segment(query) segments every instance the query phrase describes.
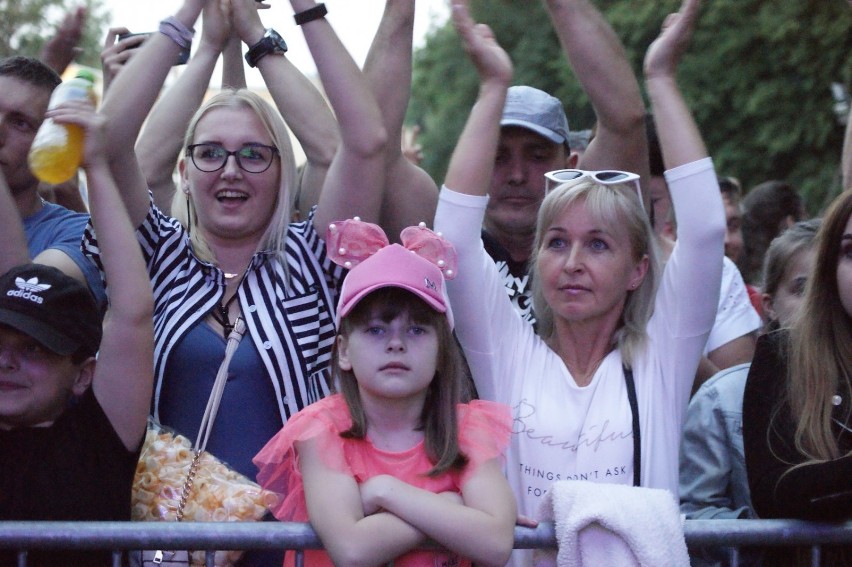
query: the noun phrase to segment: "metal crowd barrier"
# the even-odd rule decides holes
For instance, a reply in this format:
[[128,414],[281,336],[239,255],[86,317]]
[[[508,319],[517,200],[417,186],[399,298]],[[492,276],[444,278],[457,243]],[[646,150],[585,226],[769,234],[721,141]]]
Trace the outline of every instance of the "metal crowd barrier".
[[[113,565],[120,566],[120,551],[134,549],[182,549],[207,550],[207,566],[214,567],[214,551],[218,549],[288,549],[301,550],[322,548],[322,544],[309,524],[268,522],[226,522],[222,523],[170,522],[0,522],[0,549],[18,550],[18,566],[26,567],[26,549],[113,550]],[[791,520],[687,520],[684,527],[685,541],[690,548],[713,546],[731,548],[730,561],[735,567],[738,563],[738,547],[812,546],[812,565],[820,566],[820,549],[826,545],[852,545],[852,521],[838,524],[828,524]],[[515,527],[515,547],[519,549],[556,548],[556,538],[552,523],[542,523],[536,528]]]

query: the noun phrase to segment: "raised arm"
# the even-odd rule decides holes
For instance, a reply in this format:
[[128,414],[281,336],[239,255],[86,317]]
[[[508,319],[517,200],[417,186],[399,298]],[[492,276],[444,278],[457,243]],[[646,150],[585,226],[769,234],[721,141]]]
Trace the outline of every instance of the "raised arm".
[[454,0],[452,7],[453,21],[465,50],[477,69],[480,79],[479,93],[451,158],[445,183],[448,188],[460,193],[483,196],[488,193],[500,134],[500,124],[507,90],[512,78],[512,64],[507,54],[498,44],[491,29],[487,25],[475,23],[470,17],[466,0]]
[[[133,225],[139,226],[147,213],[149,203],[147,183],[135,155],[134,146],[143,123],[156,100],[166,77],[181,49],[176,41],[162,33],[154,33],[143,44],[114,79],[106,96],[101,111],[108,121],[107,148],[111,169]],[[174,16],[176,26],[192,28],[204,5],[206,0],[186,0]],[[176,36],[175,26],[166,26],[167,31]]]
[[422,221],[430,224],[434,216],[438,193],[436,183],[426,172],[406,158],[402,151],[401,143],[394,143],[395,138],[402,141],[404,120],[410,96],[412,65],[412,48],[415,0],[387,0],[383,16],[364,65],[364,73],[382,113],[383,122],[389,138],[385,155],[386,175],[380,222],[392,238],[399,234],[405,227],[415,225]]
[[[578,161],[581,168],[591,170],[620,169],[640,174],[643,189],[649,187],[650,178],[648,152],[644,121],[645,109],[638,82],[631,68],[621,43],[613,30],[590,0],[546,0],[545,3],[564,51],[575,75],[592,103],[597,119],[596,135]],[[648,191],[644,190],[646,210],[649,205]]]
[[[376,222],[379,217],[384,179],[384,153],[387,136],[378,106],[364,76],[333,30],[327,19],[323,17],[304,23],[301,27],[317,68],[327,96],[337,118],[340,136],[340,145],[329,168],[320,197],[318,210],[313,222],[318,232],[324,235],[330,221],[359,216],[366,221]],[[274,73],[279,68],[268,57],[261,60],[260,68],[270,88],[277,84]],[[291,0],[291,4],[297,15],[316,6],[315,0]]]
[[0,170],[0,273],[4,273],[13,267],[30,262],[25,234],[18,209],[12,197],[4,175]]
[[661,33],[648,49],[644,62],[645,78],[648,94],[651,101],[655,123],[662,151],[664,164],[667,170],[707,157],[708,152],[697,126],[677,84],[676,77],[678,64],[689,43],[698,13],[700,4],[699,0],[684,0],[679,12],[671,14],[666,18]]
[[283,74],[278,78],[279,84],[274,88],[267,82],[276,105],[304,151],[306,159],[303,172],[299,180],[299,209],[306,215],[310,208],[319,203],[321,193],[329,168],[340,143],[340,135],[335,117],[322,95],[315,85],[285,56],[282,63]]
[[242,53],[242,41],[232,25],[230,34],[222,54],[222,84],[223,88],[233,88],[235,89],[246,88],[245,64]]
[[[678,63],[689,42],[699,11],[699,0],[683,0],[680,11],[666,17],[661,33],[648,49],[645,60],[646,81],[673,203],[679,225],[677,241],[665,268],[656,300],[657,305],[668,304],[664,311],[679,314],[668,324],[668,332],[678,337],[695,337],[711,331],[715,321],[721,284],[724,253],[723,243],[726,227],[724,210],[716,176],[698,128],[678,88],[676,74]],[[677,384],[686,401],[692,385],[691,377],[687,382]],[[679,351],[685,364],[692,364],[692,353],[688,349]]]
[[75,101],[47,113],[58,122],[79,124],[85,131],[85,145],[83,165],[89,183],[91,215],[98,234],[105,274],[110,285],[108,290],[109,306],[103,322],[104,329],[92,386],[94,393],[110,422],[128,450],[135,450],[142,441],[151,400],[153,377],[153,299],[148,276],[134,230],[120,197],[106,157],[106,143],[104,133],[107,118],[95,113],[89,102]]
[[56,34],[44,44],[40,59],[58,73],[62,75],[73,60],[83,51],[79,46],[87,16],[87,11],[85,7],[79,6],[67,14],[57,29]]
[[[300,180],[299,199],[299,209],[306,213],[311,207],[319,202],[327,174],[340,143],[337,120],[320,92],[308,78],[282,53],[277,56],[261,58],[257,66],[261,73],[278,110],[304,150],[307,161]],[[315,44],[308,43],[316,60],[318,48],[323,53],[320,59],[332,60],[336,57],[342,57],[341,61],[334,62],[342,69],[348,69],[348,63],[357,68],[325,19],[305,24],[306,35],[317,39]],[[254,0],[232,0],[234,11],[234,24],[246,46],[253,46],[264,34],[264,27],[256,10]],[[329,97],[334,98],[329,92],[329,73],[333,74],[336,67],[326,64],[325,75],[319,60],[317,66]],[[339,93],[336,102],[340,105],[340,98],[349,95],[354,99],[359,97],[357,90],[348,93]],[[312,27],[321,29],[319,33],[307,31]],[[294,8],[297,12],[307,8],[299,8],[294,2]],[[307,7],[313,6],[313,2],[306,2]],[[361,101],[351,100],[354,106]],[[336,112],[340,114],[341,108],[335,107]],[[326,44],[328,38],[334,39]]]
[[154,196],[155,204],[167,214],[170,210],[175,187],[173,175],[186,130],[191,118],[202,102],[206,93],[217,61],[229,39],[230,27],[227,17],[221,12],[219,1],[209,2],[204,8],[201,40],[192,58],[173,85],[164,92],[151,111],[144,128],[136,144],[136,151],[141,169]]

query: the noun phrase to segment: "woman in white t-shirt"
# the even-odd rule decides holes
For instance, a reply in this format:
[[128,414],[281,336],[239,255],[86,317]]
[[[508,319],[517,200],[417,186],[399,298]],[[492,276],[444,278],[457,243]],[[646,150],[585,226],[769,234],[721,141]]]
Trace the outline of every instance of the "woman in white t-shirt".
[[537,331],[518,317],[506,295],[493,263],[485,253],[479,236],[494,160],[506,90],[511,81],[511,63],[486,26],[473,24],[463,6],[453,9],[456,26],[481,78],[479,96],[453,155],[434,224],[457,248],[460,271],[448,290],[457,321],[456,329],[481,397],[507,403],[514,408],[514,434],[507,458],[507,473],[522,514],[533,516],[552,481],[570,479],[640,485],[677,491],[680,432],[694,374],[715,314],[720,284],[725,226],[723,208],[713,166],[699,133],[674,81],[676,66],[688,40],[697,11],[697,0],[685,0],[681,13],[671,16],[645,58],[647,84],[667,168],[666,175],[680,227],[678,241],[664,270],[659,267],[652,230],[645,213],[635,175],[622,172],[555,171],[549,178],[574,180],[559,184],[547,195],[540,210],[531,266],[539,326]]

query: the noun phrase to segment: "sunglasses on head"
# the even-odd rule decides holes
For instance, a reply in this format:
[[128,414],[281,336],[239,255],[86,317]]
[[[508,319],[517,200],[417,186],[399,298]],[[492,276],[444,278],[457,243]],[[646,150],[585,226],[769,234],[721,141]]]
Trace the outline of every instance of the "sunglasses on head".
[[641,206],[644,212],[644,202],[642,196],[640,184],[640,178],[637,174],[630,172],[615,170],[589,171],[577,169],[561,169],[545,173],[546,185],[546,193],[564,183],[585,178],[590,178],[603,185],[612,185],[632,182],[635,188]]

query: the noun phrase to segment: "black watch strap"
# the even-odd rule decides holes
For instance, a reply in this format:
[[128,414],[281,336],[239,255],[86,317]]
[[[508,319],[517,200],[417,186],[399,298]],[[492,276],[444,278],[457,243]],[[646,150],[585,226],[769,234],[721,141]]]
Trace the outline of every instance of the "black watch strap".
[[287,45],[283,38],[273,28],[268,28],[263,37],[249,49],[245,56],[245,59],[249,66],[254,68],[263,57],[272,53],[277,53],[284,54],[287,50]]

